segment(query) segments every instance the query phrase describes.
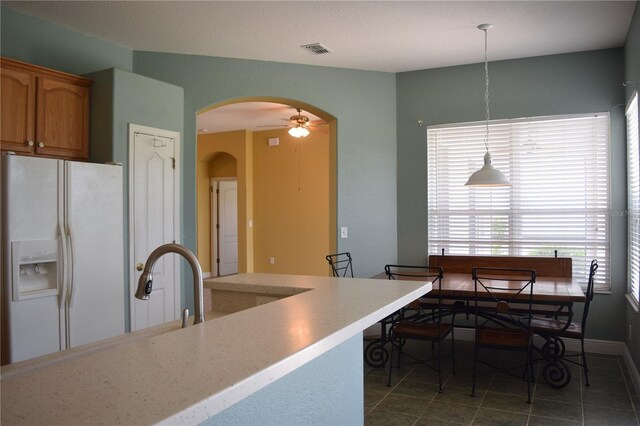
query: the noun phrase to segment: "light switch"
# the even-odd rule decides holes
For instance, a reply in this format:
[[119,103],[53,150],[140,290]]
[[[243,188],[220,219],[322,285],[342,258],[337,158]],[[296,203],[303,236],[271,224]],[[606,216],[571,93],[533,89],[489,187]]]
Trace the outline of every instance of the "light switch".
[[274,263],[275,265],[275,259],[274,257],[270,257],[269,260],[269,264],[273,265]]
[[346,227],[341,227],[340,230],[340,238],[345,239],[349,238],[348,237],[348,228]]

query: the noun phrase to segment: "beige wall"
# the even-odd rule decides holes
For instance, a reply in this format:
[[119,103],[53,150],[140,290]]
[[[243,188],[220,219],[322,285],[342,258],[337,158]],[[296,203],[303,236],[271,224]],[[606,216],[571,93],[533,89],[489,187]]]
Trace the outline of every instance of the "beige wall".
[[[331,251],[331,240],[336,228],[330,229],[331,217],[335,215],[335,211],[330,211],[330,173],[331,169],[329,127],[313,130],[306,138],[297,139],[290,136],[285,129],[254,132],[254,217],[255,221],[254,236],[254,266],[256,272],[326,275],[328,270],[324,257]],[[268,146],[268,138],[279,137],[279,146]],[[275,264],[269,264],[269,257],[275,258]]]
[[213,134],[199,135],[197,145],[197,169],[196,173],[197,187],[197,255],[204,273],[211,272],[211,219],[210,178],[215,177],[237,177],[238,183],[238,238],[239,272],[252,272],[253,268],[252,261],[253,246],[252,230],[247,226],[251,218],[250,213],[253,209],[251,197],[252,192],[251,187],[253,183],[251,166],[252,160],[251,132],[243,131],[235,131]]
[[[198,198],[198,257],[205,272],[211,272],[211,226],[209,181],[211,177],[228,177],[236,174],[238,180],[239,272],[263,272],[326,275],[330,272],[324,258],[335,246],[335,152],[330,136],[333,126],[314,130],[307,138],[297,139],[290,136],[285,129],[256,132],[240,131],[202,135],[198,136],[197,192]],[[273,147],[268,147],[268,138],[279,137],[280,145]],[[275,258],[275,264],[269,264],[269,257]],[[253,220],[253,228],[249,227],[249,220]]]

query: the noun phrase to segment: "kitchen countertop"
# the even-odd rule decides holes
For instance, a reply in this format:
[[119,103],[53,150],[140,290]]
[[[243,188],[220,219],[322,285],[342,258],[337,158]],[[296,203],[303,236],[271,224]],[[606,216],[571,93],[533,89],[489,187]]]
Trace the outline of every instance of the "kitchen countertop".
[[74,352],[68,357],[61,353],[2,367],[1,424],[193,424],[203,421],[282,377],[354,336],[377,321],[431,290],[431,283],[419,282],[266,274],[241,274],[205,280],[209,288],[243,289],[248,292],[260,292],[270,289],[272,293],[292,296],[185,328],[143,338],[127,339],[83,353]]

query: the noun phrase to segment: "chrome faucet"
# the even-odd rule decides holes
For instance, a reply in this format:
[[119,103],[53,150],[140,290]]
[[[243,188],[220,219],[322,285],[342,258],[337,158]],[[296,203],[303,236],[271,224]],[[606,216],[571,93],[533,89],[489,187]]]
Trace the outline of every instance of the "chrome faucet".
[[[152,275],[153,268],[157,260],[163,255],[169,253],[175,253],[180,255],[186,259],[190,265],[193,272],[194,296],[195,309],[194,316],[194,325],[204,322],[203,285],[203,276],[201,267],[194,253],[184,246],[177,244],[164,244],[155,249],[149,256],[144,266],[144,270],[139,279],[135,298],[142,300],[148,300],[152,290],[153,273]],[[183,327],[187,324],[183,317]]]

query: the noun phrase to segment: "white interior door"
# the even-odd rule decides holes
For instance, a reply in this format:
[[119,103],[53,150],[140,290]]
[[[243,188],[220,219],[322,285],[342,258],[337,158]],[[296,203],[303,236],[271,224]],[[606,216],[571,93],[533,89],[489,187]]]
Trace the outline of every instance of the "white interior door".
[[178,133],[132,125],[130,129],[131,159],[130,205],[131,211],[130,235],[134,238],[130,265],[132,269],[130,286],[131,330],[137,330],[171,321],[179,318],[180,304],[180,296],[179,261],[176,255],[170,254],[162,256],[156,263],[153,269],[153,288],[149,300],[143,301],[134,297],[140,273],[137,266],[145,263],[151,251],[163,244],[178,242],[177,229],[178,174],[176,170],[179,138]]
[[213,216],[214,222],[211,227],[214,231],[212,240],[214,257],[214,275],[219,276],[234,274],[238,272],[238,245],[237,180],[214,180],[212,183],[214,190],[212,191],[213,197]]

